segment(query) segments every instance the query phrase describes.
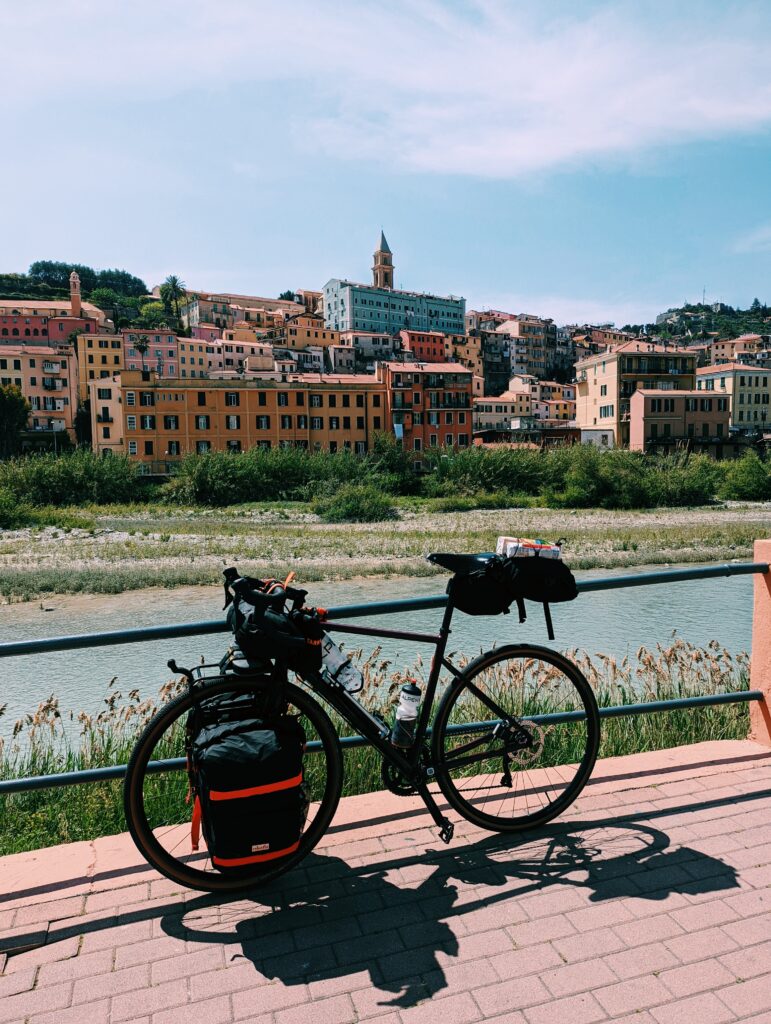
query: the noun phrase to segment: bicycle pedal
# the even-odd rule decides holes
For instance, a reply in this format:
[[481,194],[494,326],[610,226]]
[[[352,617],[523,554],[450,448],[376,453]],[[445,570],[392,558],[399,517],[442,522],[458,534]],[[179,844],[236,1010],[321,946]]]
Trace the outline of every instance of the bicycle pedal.
[[440,830],[439,837],[442,842],[446,844],[450,843],[454,834],[454,825],[452,822],[446,821]]

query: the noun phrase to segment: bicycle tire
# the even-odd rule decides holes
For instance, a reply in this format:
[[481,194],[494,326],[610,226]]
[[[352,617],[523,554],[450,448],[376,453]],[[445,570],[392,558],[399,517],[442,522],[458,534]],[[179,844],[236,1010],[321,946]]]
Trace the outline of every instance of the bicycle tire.
[[[432,754],[438,785],[450,805],[465,819],[480,827],[497,832],[516,832],[541,826],[567,809],[575,800],[590,777],[598,753],[600,737],[600,720],[596,700],[589,684],[578,668],[560,653],[535,645],[511,645],[483,653],[450,683],[441,700],[433,727]],[[470,739],[461,729],[470,722],[494,722],[489,708],[478,695],[485,692],[497,709],[534,727],[525,726],[535,740],[530,750],[513,750],[509,739],[492,736],[492,727],[477,729],[474,735],[483,739]],[[528,673],[532,676],[531,663],[548,666],[543,678],[534,680],[533,694],[526,693]],[[575,725],[570,736],[564,728],[547,747],[547,739],[562,725]],[[562,716],[573,713],[564,723],[547,717],[539,723],[539,715]],[[562,707],[552,702],[562,686],[565,700]],[[576,753],[577,757],[564,764],[558,759]],[[497,766],[497,770],[479,773],[477,769]],[[489,696],[495,680],[497,700]],[[513,693],[519,680],[522,694]],[[520,811],[515,814],[517,797],[520,801]],[[486,737],[490,737],[488,749],[483,746]],[[499,813],[489,813],[496,806]]]
[[[159,709],[143,730],[131,754],[124,785],[124,808],[129,832],[144,858],[164,876],[187,887],[208,892],[232,892],[267,884],[299,863],[318,843],[332,819],[341,795],[343,780],[343,762],[338,737],[326,711],[311,695],[296,685],[286,684],[287,705],[300,713],[309,738],[319,738],[323,753],[309,753],[306,758],[326,757],[321,799],[311,801],[315,810],[302,835],[299,849],[276,866],[236,875],[223,874],[205,865],[208,855],[191,855],[184,860],[173,852],[190,833],[189,807],[185,808],[187,820],[164,823],[154,815],[150,821],[146,805],[158,800],[157,788],[151,799],[149,782],[147,800],[145,794],[145,781],[171,776],[171,772],[147,773],[147,766],[164,738],[195,704],[223,693],[242,694],[265,690],[265,685],[248,678],[220,677],[179,695]],[[176,790],[173,805],[174,816],[181,817],[179,787],[187,788],[187,772],[176,770],[176,779],[168,784]],[[172,830],[179,829],[180,841],[170,850],[159,841],[160,834],[167,846],[178,837]],[[203,861],[204,867],[192,866]],[[178,753],[179,740],[173,753]]]

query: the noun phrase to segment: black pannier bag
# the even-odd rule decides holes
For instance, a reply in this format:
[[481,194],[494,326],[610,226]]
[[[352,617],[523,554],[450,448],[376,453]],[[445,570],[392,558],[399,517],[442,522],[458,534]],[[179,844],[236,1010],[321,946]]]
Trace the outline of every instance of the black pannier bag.
[[543,605],[549,639],[554,640],[554,635],[549,604],[574,600],[578,593],[575,578],[565,563],[558,559],[535,556],[506,557],[495,555],[481,569],[465,575],[455,576],[449,581],[448,591],[458,609],[472,615],[490,615],[508,613],[512,603],[516,602],[521,623],[526,621],[525,600],[535,601]]
[[[307,591],[289,587],[289,576],[283,584],[275,579],[265,580],[240,576],[234,568],[225,571],[225,606],[227,610],[227,621],[238,647],[250,661],[267,663],[279,657],[289,668],[299,672],[317,670],[321,667],[323,630],[319,616],[320,610],[302,608]],[[287,612],[286,606],[291,600],[293,607]]]
[[308,812],[308,801],[303,773],[304,732],[297,718],[286,714],[266,718],[257,716],[258,707],[252,695],[212,699],[191,713],[187,725],[189,775],[194,801],[191,836],[193,849],[197,851],[202,831],[213,866],[222,872],[253,871],[263,865],[268,868],[293,854],[298,848]]

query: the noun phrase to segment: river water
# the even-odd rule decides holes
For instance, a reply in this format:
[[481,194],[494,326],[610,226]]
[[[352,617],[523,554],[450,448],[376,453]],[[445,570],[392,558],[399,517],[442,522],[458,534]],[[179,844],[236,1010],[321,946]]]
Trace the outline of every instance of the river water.
[[[552,607],[557,647],[563,650],[577,648],[633,659],[638,647],[668,643],[675,629],[680,637],[702,647],[715,638],[733,654],[750,649],[753,577],[742,576],[588,593],[569,604]],[[7,704],[6,715],[0,719],[0,735],[8,736],[14,721],[52,693],[59,697],[62,711],[99,711],[112,677],[123,694],[137,687],[143,696],[154,696],[170,675],[165,663],[170,657],[187,666],[220,657],[228,645],[227,633],[0,660],[0,705]],[[0,607],[0,636],[4,642],[180,622],[211,620],[222,614],[222,589],[214,587],[190,587],[171,590],[156,589],[115,595],[57,596],[43,601]],[[456,612],[449,650],[474,655],[496,644],[520,641],[547,642],[543,616],[538,606],[530,605],[528,621],[520,627],[515,607],[509,617],[473,618]],[[444,576],[421,578],[371,578],[310,585],[309,603],[326,606],[434,595],[443,592]],[[440,623],[440,609],[363,619],[390,628],[434,632]],[[368,650],[378,642],[396,667],[413,665],[418,651],[427,661],[432,649],[403,641],[362,639]],[[621,575],[631,570],[583,572],[580,577]]]

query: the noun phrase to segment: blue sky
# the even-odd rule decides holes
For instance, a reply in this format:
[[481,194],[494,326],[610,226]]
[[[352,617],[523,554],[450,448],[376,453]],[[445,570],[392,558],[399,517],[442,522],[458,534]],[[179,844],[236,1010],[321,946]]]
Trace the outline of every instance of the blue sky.
[[398,286],[465,295],[470,307],[495,307],[571,320],[640,321],[667,307],[702,296],[745,306],[756,296],[771,301],[771,3],[708,2],[529,3],[512,0],[392,0],[388,5],[357,0],[133,0],[29,0],[0,6],[0,36],[7,41],[0,76],[4,100],[0,146],[0,271],[24,270],[33,259],[47,258],[126,268],[153,284],[176,272],[191,287],[273,295],[286,288],[320,288],[330,276],[369,280],[371,256],[382,225],[393,250]]

